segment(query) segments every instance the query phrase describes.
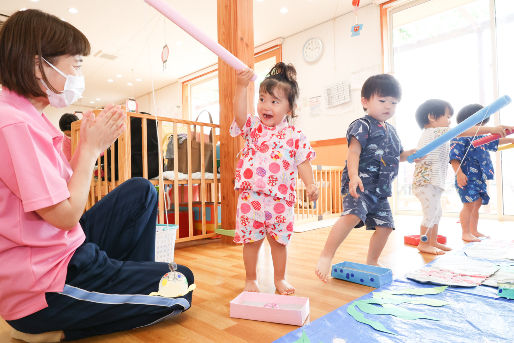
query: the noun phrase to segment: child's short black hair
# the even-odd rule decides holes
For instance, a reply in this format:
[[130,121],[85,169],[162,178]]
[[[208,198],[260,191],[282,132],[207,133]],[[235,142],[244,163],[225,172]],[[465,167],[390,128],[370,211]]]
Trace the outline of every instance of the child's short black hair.
[[418,124],[420,128],[424,128],[429,122],[429,115],[432,115],[435,120],[445,115],[447,107],[450,113],[450,116],[452,116],[454,112],[452,107],[449,102],[443,100],[437,99],[429,99],[420,105],[416,111],[415,117]]
[[[483,108],[483,106],[479,104],[469,104],[461,109],[458,113],[457,116],[457,123],[461,123],[462,122]],[[487,123],[489,121],[489,117],[487,117],[481,122],[477,125],[482,125]]]
[[386,97],[390,96],[396,98],[399,102],[401,99],[401,88],[399,83],[392,75],[386,74],[380,74],[369,77],[365,82],[362,87],[360,96],[368,100],[375,95]]
[[74,114],[68,113],[66,113],[62,115],[59,121],[59,127],[61,131],[70,131],[71,129],[71,123],[80,119]]

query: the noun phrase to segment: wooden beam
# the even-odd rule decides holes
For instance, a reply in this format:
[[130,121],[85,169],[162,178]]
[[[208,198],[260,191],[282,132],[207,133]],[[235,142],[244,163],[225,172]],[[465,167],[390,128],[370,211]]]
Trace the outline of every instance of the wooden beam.
[[[221,217],[223,229],[235,229],[237,198],[237,193],[234,189],[235,164],[241,145],[240,139],[230,137],[229,129],[234,117],[233,108],[233,100],[235,88],[236,76],[235,70],[220,59],[218,59],[219,98],[220,110],[220,163],[221,181]],[[254,61],[253,18],[253,0],[218,0],[217,4],[218,42],[252,69]],[[252,84],[248,90],[248,113],[253,112],[254,88]]]

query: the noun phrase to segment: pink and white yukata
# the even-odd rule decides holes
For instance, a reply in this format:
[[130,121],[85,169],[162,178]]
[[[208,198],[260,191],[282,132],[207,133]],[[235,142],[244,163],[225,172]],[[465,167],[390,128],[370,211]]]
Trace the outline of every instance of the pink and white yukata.
[[270,127],[263,125],[258,116],[249,115],[244,126],[241,130],[235,121],[231,124],[230,133],[233,137],[240,135],[245,139],[245,145],[240,154],[235,176],[235,189],[240,191],[237,210],[236,229],[234,243],[249,243],[261,240],[268,234],[278,242],[285,245],[289,242],[293,229],[294,216],[295,192],[298,171],[297,167],[306,160],[310,161],[315,158],[315,153],[304,134],[293,126],[289,125],[286,119],[275,127]]

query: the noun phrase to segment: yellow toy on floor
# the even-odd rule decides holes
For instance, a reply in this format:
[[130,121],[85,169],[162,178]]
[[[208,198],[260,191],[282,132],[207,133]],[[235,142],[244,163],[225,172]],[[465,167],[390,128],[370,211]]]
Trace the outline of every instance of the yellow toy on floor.
[[181,273],[176,271],[177,265],[173,261],[170,265],[170,272],[165,274],[161,279],[159,283],[159,288],[158,292],[153,292],[149,294],[152,296],[159,296],[173,298],[182,296],[188,293],[196,288],[195,284],[188,285],[186,277]]

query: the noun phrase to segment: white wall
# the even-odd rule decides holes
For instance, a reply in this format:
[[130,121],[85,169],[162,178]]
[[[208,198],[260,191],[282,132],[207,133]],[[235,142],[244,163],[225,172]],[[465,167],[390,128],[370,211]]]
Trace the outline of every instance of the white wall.
[[[305,132],[310,141],[317,140],[344,137],[349,123],[364,114],[360,102],[360,87],[365,78],[382,71],[379,6],[371,5],[359,9],[358,14],[358,23],[364,25],[360,35],[355,37],[351,37],[351,28],[355,23],[355,17],[353,12],[316,26],[291,36],[284,39],[282,53],[284,62],[294,64],[297,70],[300,92],[297,125]],[[181,118],[182,91],[180,81],[155,91],[155,107],[152,98],[152,92],[137,98],[138,110],[169,117]],[[322,96],[324,88],[340,81],[352,83],[351,101],[337,107],[327,108],[323,99],[318,110],[311,111],[309,104],[309,99],[317,96]],[[313,37],[318,37],[322,39],[324,46],[323,56],[316,62],[311,64],[304,62],[302,55],[302,49],[306,40]]]
[[[364,114],[360,102],[360,89],[365,78],[382,71],[379,6],[370,5],[358,10],[358,23],[364,25],[359,36],[351,37],[351,28],[355,23],[355,17],[353,13],[346,14],[333,20],[286,38],[283,45],[283,62],[292,63],[296,66],[300,93],[298,116],[296,125],[301,128],[310,140],[316,140],[345,137],[348,124]],[[323,97],[323,90],[328,86],[340,81],[351,84],[350,102],[334,107],[328,108]],[[303,44],[311,37],[318,37],[322,39],[324,46],[323,55],[316,63],[310,64],[304,61],[302,55]],[[318,109],[311,109],[309,98],[321,96],[322,101]]]
[[155,91],[155,105],[154,102],[152,92],[136,98],[138,105],[138,112],[145,112],[162,116],[182,119],[182,106],[181,83],[177,82]]
[[[351,28],[355,23],[355,17],[353,13],[344,15],[291,36],[284,39],[282,53],[284,62],[294,64],[297,70],[300,92],[297,125],[305,132],[310,141],[317,140],[344,137],[349,123],[363,114],[360,104],[360,86],[363,78],[381,72],[381,48],[379,6],[369,5],[358,10],[358,23],[364,25],[360,35],[355,37],[351,37]],[[155,104],[154,106],[152,92],[137,98],[138,110],[163,116],[182,118],[182,91],[180,82],[176,82],[155,91]],[[318,110],[311,111],[309,104],[309,98],[321,96],[324,88],[340,81],[353,83],[350,102],[333,108],[327,108],[323,100]],[[304,62],[302,55],[302,49],[306,40],[313,37],[318,37],[322,39],[324,46],[323,56],[316,62],[311,64]],[[63,113],[78,111],[86,111],[93,108],[73,105],[63,109],[47,107],[45,114],[57,128],[59,119]]]

